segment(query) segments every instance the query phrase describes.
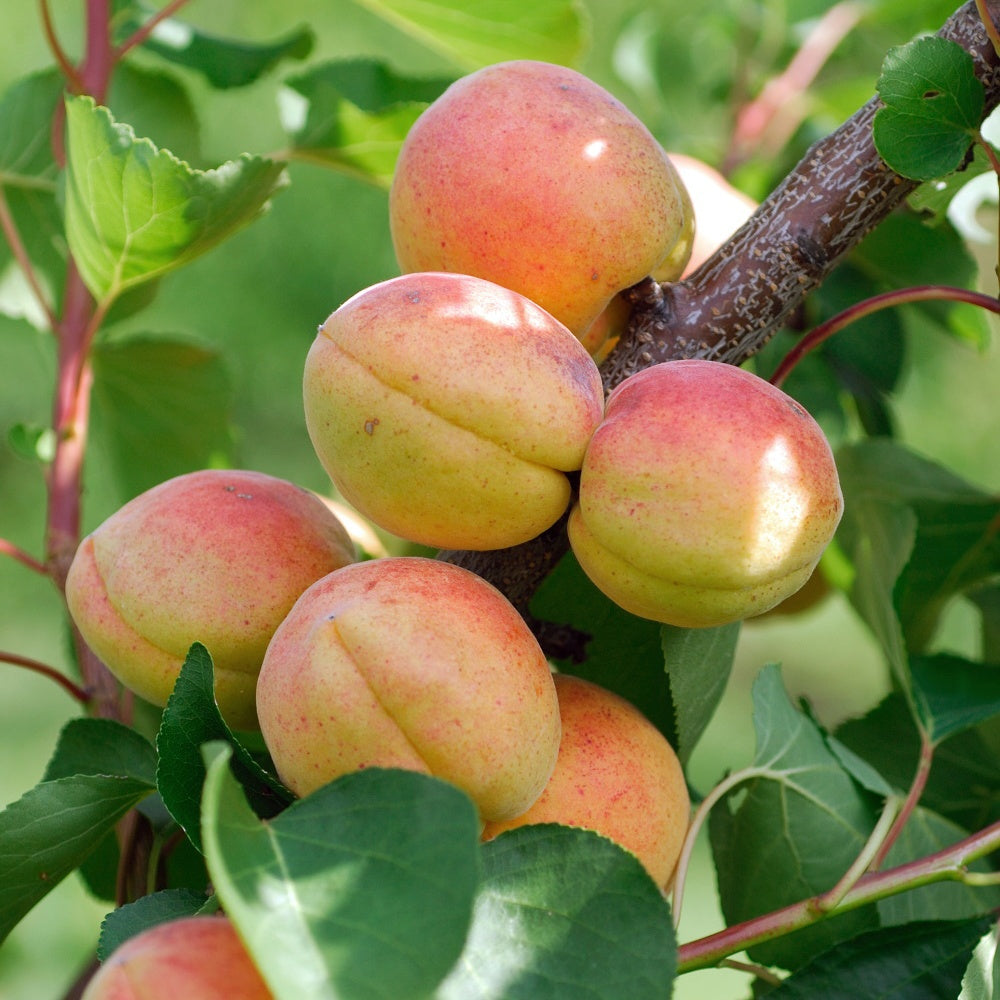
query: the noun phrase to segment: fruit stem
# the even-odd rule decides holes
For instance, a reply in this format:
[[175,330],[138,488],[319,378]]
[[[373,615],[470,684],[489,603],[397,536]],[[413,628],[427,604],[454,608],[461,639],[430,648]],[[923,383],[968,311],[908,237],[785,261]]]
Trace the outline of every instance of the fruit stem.
[[953,301],[969,303],[1000,315],[1000,301],[995,297],[967,289],[950,286],[922,285],[880,294],[853,305],[815,327],[798,342],[785,356],[771,377],[770,382],[779,387],[803,357],[833,335],[851,323],[873,313],[895,306],[924,301]]

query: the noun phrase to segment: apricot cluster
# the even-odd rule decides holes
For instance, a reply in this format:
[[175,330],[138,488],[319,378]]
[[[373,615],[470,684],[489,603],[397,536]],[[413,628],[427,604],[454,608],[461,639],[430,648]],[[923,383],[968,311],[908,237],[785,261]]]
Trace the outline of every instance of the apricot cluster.
[[[603,89],[572,70],[527,60],[490,66],[454,84],[417,121],[403,146],[390,195],[391,234],[403,274],[354,294],[323,322],[304,362],[305,422],[318,459],[345,500],[375,525],[410,542],[441,549],[502,549],[530,540],[568,514],[569,541],[584,571],[612,600],[636,615],[684,627],[714,626],[765,612],[807,581],[839,521],[843,502],[832,454],[818,425],[795,400],[747,371],[710,361],[666,361],[625,380],[606,400],[594,353],[606,352],[626,288],[650,274],[664,281],[681,277],[696,242],[692,202],[667,154],[635,116]],[[529,627],[502,593],[465,569],[422,556],[383,556],[359,562],[346,532],[323,502],[291,485],[256,473],[205,471],[169,481],[130,502],[83,541],[68,577],[67,598],[78,629],[121,681],[145,699],[164,705],[190,643],[203,641],[214,657],[219,709],[234,728],[259,728],[280,778],[300,796],[361,767],[403,767],[439,776],[464,790],[477,805],[486,840],[521,824],[554,821],[593,828],[632,850],[663,889],[673,878],[691,808],[681,766],[668,741],[637,709],[609,691],[552,670]]]

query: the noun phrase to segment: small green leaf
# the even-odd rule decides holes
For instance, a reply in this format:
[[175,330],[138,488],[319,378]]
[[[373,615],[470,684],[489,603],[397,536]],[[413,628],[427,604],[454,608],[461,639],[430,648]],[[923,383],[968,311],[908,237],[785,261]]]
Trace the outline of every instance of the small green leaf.
[[942,178],[935,178],[920,185],[907,199],[909,206],[921,214],[930,225],[939,225],[947,219],[947,211],[955,195],[972,179],[984,173],[991,172],[992,167],[984,149],[978,143],[973,152],[972,160],[967,166]]
[[166,808],[199,850],[203,848],[200,826],[205,770],[201,747],[210,741],[223,741],[233,749],[233,769],[243,784],[258,814],[267,817],[275,815],[294,797],[279,781],[263,769],[234,736],[220,714],[215,700],[213,664],[208,649],[196,642],[190,649],[163,714],[156,744],[158,753],[157,786]]
[[1000,667],[971,662],[952,655],[941,654],[932,656],[914,658],[910,664],[915,703],[928,736],[936,743],[955,733],[972,727],[1000,714]]
[[97,957],[102,963],[121,945],[130,938],[160,923],[196,915],[211,905],[205,896],[186,889],[170,889],[153,893],[118,908],[108,914],[102,923],[97,949]]
[[402,76],[381,62],[369,58],[324,63],[286,81],[290,90],[283,95],[283,117],[298,157],[343,170],[385,187],[390,185],[399,149],[410,128],[422,111],[446,89],[452,79],[421,79]]
[[228,769],[229,747],[206,746],[208,764],[202,828],[209,870],[220,901],[235,924],[277,1000],[375,1000],[382,997],[427,997],[460,956],[466,935],[479,876],[479,822],[473,802],[452,785],[414,772],[374,769],[355,772],[317,790],[268,823],[258,822]]
[[676,968],[676,948],[668,904],[636,858],[594,831],[544,824],[523,827],[501,835],[483,846],[485,873],[476,901],[472,926],[461,960],[435,995],[436,1000],[531,1000],[542,996],[550,1000],[620,1000],[660,1000],[669,995]]
[[471,5],[463,0],[357,0],[360,4],[420,42],[452,59],[456,64],[470,70],[494,63],[512,59],[537,59],[573,66],[580,61],[589,39],[589,23],[584,6],[577,0],[483,0]]
[[19,423],[12,426],[8,431],[8,442],[12,450],[20,457],[29,461],[47,463],[51,461],[55,453],[56,438],[55,431],[50,427]]
[[[764,668],[752,687],[757,748],[752,768],[753,774],[713,810],[710,816],[710,836],[716,864],[722,909],[729,925],[829,890],[851,865],[869,835],[875,820],[866,796],[829,748],[823,733],[788,701],[777,666]],[[751,958],[791,969],[836,942],[875,925],[873,913],[860,909],[750,949]],[[775,818],[780,817],[780,835],[776,834]]]
[[87,96],[67,100],[68,143],[67,148],[66,233],[70,248],[88,288],[99,302],[107,304],[131,286],[153,279],[190,261],[258,217],[286,180],[282,165],[249,154],[209,171],[196,171],[147,139],[137,138],[129,125],[117,123],[106,108],[97,106]]
[[25,914],[96,849],[103,838],[125,814],[153,789],[147,782],[130,777],[101,775],[74,775],[40,783],[0,812],[0,942],[4,939]]
[[983,118],[984,94],[982,85],[976,77],[971,55],[955,42],[935,36],[922,38],[888,51],[876,89],[885,106],[877,111],[873,125],[873,137],[877,150],[891,169],[906,177],[917,180],[927,180],[949,174],[960,166]]
[[154,786],[157,762],[154,748],[143,736],[127,726],[112,720],[95,718],[78,718],[67,723],[62,730],[55,750],[47,766],[43,780],[50,781],[77,775],[103,775],[133,778],[150,786]]
[[962,980],[962,989],[957,1000],[997,1000],[1000,996],[1000,955],[998,955],[998,937],[1000,930],[995,926],[979,940]]
[[683,629],[663,625],[661,633],[663,654],[673,703],[675,707],[678,756],[685,765],[698,740],[709,723],[722,696],[732,668],[740,627],[738,623],[709,629]]
[[586,658],[581,662],[559,661],[559,665],[568,672],[598,684],[624,697],[642,711],[664,734],[671,743],[676,746],[675,720],[669,680],[664,668],[661,626],[657,623],[628,614],[598,590],[584,574],[572,553],[568,553],[545,580],[532,601],[531,612],[538,620],[571,626],[590,638],[586,646]]
[[855,1000],[860,997],[878,997],[887,1000],[950,1000],[957,996],[973,947],[990,925],[988,918],[969,921],[936,921],[916,923],[874,931],[840,945],[815,959],[767,995],[778,1000]]
[[[176,18],[167,18],[158,23],[151,34],[143,43],[143,47],[167,61],[202,73],[211,85],[220,89],[246,86],[258,80],[282,61],[288,59],[303,60],[311,53],[315,40],[312,28],[302,26],[271,42],[257,43],[213,35]],[[124,21],[117,37],[121,42],[138,29],[154,11],[142,6],[143,18],[132,17]]]
[[194,469],[233,465],[234,439],[232,420],[233,395],[231,377],[219,350],[193,340],[132,336],[125,340],[98,343],[93,350],[95,435],[111,455],[121,494],[128,499],[168,479]]

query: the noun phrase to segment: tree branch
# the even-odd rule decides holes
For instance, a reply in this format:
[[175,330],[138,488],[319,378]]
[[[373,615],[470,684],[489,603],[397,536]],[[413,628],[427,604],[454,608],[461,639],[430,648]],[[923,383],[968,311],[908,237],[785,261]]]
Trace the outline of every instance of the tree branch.
[[[763,203],[743,227],[687,280],[662,287],[649,278],[629,291],[634,308],[627,332],[600,368],[608,392],[632,374],[655,363],[680,358],[701,358],[739,364],[759,351],[843,257],[894,210],[917,185],[891,171],[877,154],[872,138],[872,122],[880,102],[874,97],[838,129],[812,146],[795,169]],[[445,552],[440,557],[475,572],[499,588],[530,622],[529,604],[540,583],[569,548],[563,521],[536,539],[512,549],[489,552]],[[1000,61],[977,10],[976,0],[968,0],[946,23],[939,34],[969,50],[986,93],[984,116],[1000,104]],[[1000,0],[982,0],[994,21],[1000,20]]]

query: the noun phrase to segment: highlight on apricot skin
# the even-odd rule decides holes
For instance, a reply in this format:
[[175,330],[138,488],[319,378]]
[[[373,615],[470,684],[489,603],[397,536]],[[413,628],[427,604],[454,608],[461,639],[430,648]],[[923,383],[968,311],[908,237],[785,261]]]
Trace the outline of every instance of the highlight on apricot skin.
[[210,650],[215,666],[215,694],[222,714],[232,728],[256,728],[255,693],[257,673],[272,634],[300,594],[314,581],[355,559],[355,549],[343,526],[315,495],[286,481],[258,472],[235,470],[201,470],[163,482],[125,504],[82,541],[70,567],[65,591],[69,610],[84,639],[122,684],[153,704],[165,706],[192,642],[201,642]]
[[572,490],[566,473],[579,469],[587,443],[603,414],[603,389],[597,367],[582,345],[563,325],[524,296],[483,279],[451,273],[420,273],[401,276],[367,288],[340,306],[322,326],[307,356],[303,381],[306,424],[315,452],[340,493],[354,508],[387,532],[436,548],[483,550],[508,547],[531,539],[553,524],[568,508]]
[[99,968],[82,994],[82,1000],[271,1000],[272,995],[237,934],[230,920],[223,916],[194,916],[158,924],[130,938],[115,950]]
[[684,187],[664,150],[641,121],[609,92],[573,69],[525,59],[495,64],[460,79],[426,109],[412,127],[401,148],[390,193],[390,227],[401,271],[447,271],[476,275],[524,294],[558,319],[581,338],[614,295],[644,278],[668,257],[679,275],[690,249],[691,225]]
[[543,792],[528,811],[515,819],[486,825],[482,838],[489,840],[505,831],[529,824],[554,822],[593,829],[635,853],[659,887],[669,889],[689,824],[690,801],[682,768],[670,743],[636,707],[617,695],[584,679],[559,673],[554,678],[559,700],[562,736],[555,769]]
[[542,790],[555,765],[560,733],[558,702],[548,662],[527,625],[503,595],[475,574],[445,562],[419,557],[393,557],[349,565],[317,582],[302,595],[273,637],[259,676],[257,702],[262,734],[282,781],[302,796],[342,775],[367,767],[402,767],[449,780],[473,798],[484,820],[512,817],[528,808]]
[[834,457],[821,429],[800,404],[753,373],[718,362],[681,359],[652,366],[623,381],[609,397],[604,421],[592,438],[581,473],[579,496],[567,523],[571,545],[585,573],[612,600],[636,615],[682,627],[708,627],[762,614],[795,592],[807,581],[834,533],[844,508]]

